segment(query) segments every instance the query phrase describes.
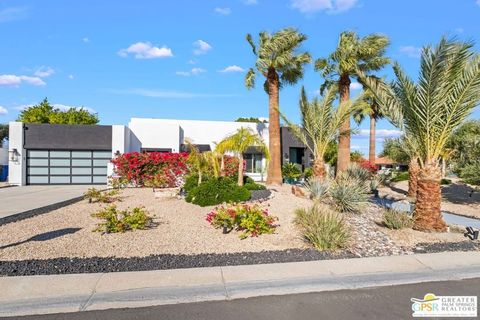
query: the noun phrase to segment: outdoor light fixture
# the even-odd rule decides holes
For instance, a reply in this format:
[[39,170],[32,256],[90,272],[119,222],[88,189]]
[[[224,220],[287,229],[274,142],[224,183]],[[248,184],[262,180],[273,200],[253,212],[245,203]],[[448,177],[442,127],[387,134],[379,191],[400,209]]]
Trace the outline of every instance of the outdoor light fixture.
[[10,161],[14,162],[18,162],[18,156],[20,155],[17,149],[15,148],[10,151],[9,152],[9,157]]
[[284,159],[288,160],[289,158],[289,154],[288,153],[284,153]]
[[470,226],[466,227],[466,233],[465,231],[464,236],[469,238],[471,240],[477,240],[479,236],[479,230],[475,230],[471,227]]

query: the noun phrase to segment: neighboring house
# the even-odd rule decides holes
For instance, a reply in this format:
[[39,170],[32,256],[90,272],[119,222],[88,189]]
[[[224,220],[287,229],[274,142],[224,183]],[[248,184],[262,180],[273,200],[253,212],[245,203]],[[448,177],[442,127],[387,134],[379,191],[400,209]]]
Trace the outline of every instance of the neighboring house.
[[0,182],[3,182],[7,180],[8,172],[8,144],[6,143],[2,144],[0,141]]
[[[132,118],[128,126],[120,125],[73,125],[33,124],[17,122],[11,122],[9,132],[9,183],[15,185],[46,184],[107,184],[107,176],[113,175],[113,167],[110,161],[116,153],[137,152],[179,152],[186,151],[185,141],[186,137],[202,151],[214,150],[216,144],[228,135],[234,133],[241,127],[249,127],[260,135],[268,146],[268,124],[260,123],[154,119]],[[257,149],[251,148],[244,156],[246,161],[246,174],[256,180],[266,179],[266,159]]]
[[376,166],[378,170],[384,170],[389,169],[400,170],[404,170],[408,169],[408,165],[398,163],[394,161],[388,157],[377,157],[375,161],[375,166]]

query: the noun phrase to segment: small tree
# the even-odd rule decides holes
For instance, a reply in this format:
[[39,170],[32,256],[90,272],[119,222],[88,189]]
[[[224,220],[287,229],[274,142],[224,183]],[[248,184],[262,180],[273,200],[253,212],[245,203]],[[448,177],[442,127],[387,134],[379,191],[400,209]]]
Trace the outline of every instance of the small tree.
[[241,127],[237,132],[227,137],[218,144],[216,147],[225,152],[231,152],[235,154],[239,160],[238,173],[238,185],[243,187],[243,172],[244,166],[243,155],[249,147],[258,147],[263,152],[267,159],[269,159],[269,153],[268,148],[262,139],[259,135],[254,133],[252,129],[248,128]]
[[9,125],[7,124],[0,124],[0,148],[4,140],[8,140],[9,134]]
[[28,123],[41,123],[64,124],[96,124],[99,122],[98,115],[90,112],[83,108],[71,108],[65,111],[53,107],[49,102],[47,98],[46,98],[38,104],[30,107],[22,111],[18,117],[17,121]]
[[336,109],[333,105],[336,95],[337,88],[334,86],[328,88],[321,100],[315,99],[310,103],[302,86],[300,103],[301,121],[301,126],[295,125],[282,114],[282,117],[297,138],[304,143],[314,156],[313,175],[322,179],[326,176],[325,165],[325,155],[330,144],[334,140],[338,137],[340,127],[349,116],[355,107],[350,101],[341,104]]

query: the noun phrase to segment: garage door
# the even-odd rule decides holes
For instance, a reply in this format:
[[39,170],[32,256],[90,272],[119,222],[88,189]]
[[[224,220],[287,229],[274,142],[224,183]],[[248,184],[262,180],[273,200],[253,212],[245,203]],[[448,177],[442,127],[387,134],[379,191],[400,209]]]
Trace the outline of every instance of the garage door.
[[105,150],[101,151],[85,150],[27,150],[27,184],[33,185],[36,184],[107,184],[107,166],[111,158],[111,151]]

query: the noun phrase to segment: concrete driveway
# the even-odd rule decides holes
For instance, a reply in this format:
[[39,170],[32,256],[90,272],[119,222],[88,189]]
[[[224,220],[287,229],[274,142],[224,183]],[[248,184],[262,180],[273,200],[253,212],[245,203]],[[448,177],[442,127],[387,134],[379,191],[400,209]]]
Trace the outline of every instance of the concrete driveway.
[[21,213],[30,212],[71,200],[80,197],[88,188],[95,187],[101,189],[105,189],[105,185],[100,186],[84,185],[44,185],[40,186],[30,186],[16,187],[0,188],[0,222],[6,218],[12,217]]

